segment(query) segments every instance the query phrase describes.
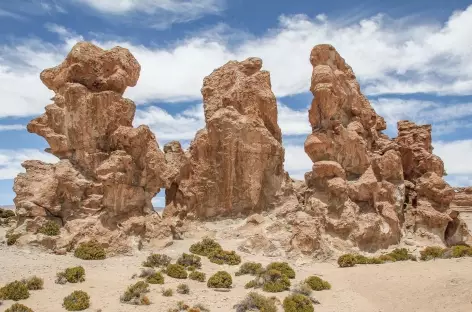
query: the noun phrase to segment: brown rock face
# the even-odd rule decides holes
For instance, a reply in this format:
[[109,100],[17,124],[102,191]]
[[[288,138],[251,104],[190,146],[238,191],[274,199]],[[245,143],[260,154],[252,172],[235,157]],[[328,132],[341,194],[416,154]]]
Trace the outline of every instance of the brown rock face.
[[455,193],[454,199],[452,203],[453,206],[460,207],[468,208],[472,211],[472,187],[460,187],[454,189]]
[[217,69],[210,75],[205,78],[202,90],[206,124],[206,128],[199,131],[189,149],[190,169],[185,177],[178,183],[174,183],[173,188],[166,193],[166,215],[179,215],[183,217],[190,214],[198,217],[231,216],[261,211],[269,208],[276,193],[280,188],[284,175],[283,167],[284,151],[281,142],[281,132],[277,122],[277,106],[275,97],[271,90],[269,72],[261,70],[262,60],[257,58],[250,58],[242,62],[232,61]]
[[419,126],[407,121],[400,121],[398,125],[399,136],[393,141],[380,132],[386,128],[385,120],[376,114],[366,97],[361,93],[359,85],[351,68],[331,45],[318,45],[312,50],[310,60],[313,67],[311,90],[314,96],[309,113],[309,120],[313,130],[305,142],[305,150],[314,163],[312,172],[307,173],[305,177],[308,188],[305,192],[304,204],[318,217],[313,219],[311,227],[306,225],[296,227],[300,230],[322,226],[322,233],[316,235],[321,240],[344,239],[363,250],[375,250],[399,243],[402,237],[408,233],[424,235],[451,245],[451,236],[456,244],[467,239],[465,234],[457,235],[458,218],[449,212],[449,206],[454,197],[454,192],[443,179],[444,166],[440,158],[432,154],[431,135],[431,126]]
[[121,222],[127,221],[131,218],[153,213],[151,201],[161,187],[169,187],[175,175],[172,171],[179,171],[171,165],[166,165],[166,156],[159,148],[154,135],[147,126],[132,127],[135,110],[135,104],[130,100],[122,97],[126,87],[136,85],[140,71],[140,65],[127,49],[118,47],[105,51],[89,43],[77,43],[63,63],[56,67],[42,72],[41,79],[46,86],[55,92],[54,103],[46,106],[46,113],[28,123],[28,131],[44,137],[50,145],[49,152],[61,159],[55,166],[37,161],[27,161],[22,165],[26,170],[26,174],[19,174],[15,181],[14,189],[16,193],[15,203],[20,223],[36,218],[55,218],[72,231],[80,231],[72,222],[92,216],[98,220],[103,228],[111,231],[119,228]]

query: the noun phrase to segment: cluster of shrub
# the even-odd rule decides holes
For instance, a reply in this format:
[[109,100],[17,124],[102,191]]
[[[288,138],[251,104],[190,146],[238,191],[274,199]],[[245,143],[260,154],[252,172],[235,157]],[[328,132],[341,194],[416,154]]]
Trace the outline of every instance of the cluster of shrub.
[[[337,262],[340,267],[352,267],[358,264],[382,264],[388,262],[406,261],[408,260],[417,261],[417,259],[414,255],[410,254],[406,248],[396,248],[392,252],[376,257],[368,257],[358,254],[345,254],[339,257]],[[420,251],[420,260],[425,261],[440,258],[446,259],[451,258],[469,257],[472,256],[472,247],[459,245],[448,248],[436,247],[438,246],[427,247]]]

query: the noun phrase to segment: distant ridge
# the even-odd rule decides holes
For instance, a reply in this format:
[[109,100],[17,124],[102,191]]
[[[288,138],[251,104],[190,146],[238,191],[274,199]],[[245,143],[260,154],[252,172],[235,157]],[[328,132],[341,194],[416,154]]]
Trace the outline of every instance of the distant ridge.
[[2,209],[6,209],[13,210],[15,209],[15,206],[13,205],[0,205],[1,210]]

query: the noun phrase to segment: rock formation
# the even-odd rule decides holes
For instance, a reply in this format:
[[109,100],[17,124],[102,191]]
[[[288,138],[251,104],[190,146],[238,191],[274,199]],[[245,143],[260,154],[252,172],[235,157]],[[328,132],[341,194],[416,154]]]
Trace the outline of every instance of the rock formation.
[[[126,235],[144,235],[146,226],[151,227],[161,221],[152,208],[151,200],[162,187],[169,187],[176,168],[166,163],[168,157],[159,148],[154,135],[147,126],[132,127],[136,104],[122,96],[127,87],[136,85],[140,72],[140,65],[127,49],[118,47],[105,51],[89,43],[79,43],[74,46],[64,62],[57,67],[45,70],[41,74],[41,80],[50,89],[55,92],[54,103],[46,106],[46,113],[28,123],[28,131],[43,136],[51,147],[46,150],[61,159],[54,165],[36,161],[27,161],[23,163],[26,173],[17,175],[14,185],[16,209],[20,224],[24,224],[29,231],[33,231],[47,219],[55,220],[62,225],[69,236],[76,240],[85,235],[94,236],[104,243],[111,244],[126,242]],[[146,215],[151,217],[137,220]]]
[[165,215],[176,215],[189,218],[193,216],[203,218],[218,216],[231,216],[269,209],[277,192],[280,188],[284,174],[283,168],[284,152],[281,142],[281,132],[277,122],[277,106],[275,97],[271,90],[270,76],[267,71],[261,70],[262,60],[257,58],[250,58],[242,62],[230,61],[205,78],[202,90],[206,127],[198,132],[188,151],[190,163],[183,172],[181,181],[176,182],[166,192],[166,204]]
[[454,190],[443,180],[444,166],[440,158],[432,154],[431,135],[431,126],[418,126],[411,122],[401,120],[398,124],[398,138],[391,140],[381,132],[386,126],[384,119],[377,115],[361,91],[352,69],[331,45],[319,45],[312,50],[310,60],[313,67],[311,90],[314,96],[309,113],[309,120],[313,130],[305,142],[305,150],[314,163],[313,170],[305,176],[307,188],[305,203],[321,215],[319,222],[323,229],[318,235],[327,235],[349,241],[361,249],[371,251],[399,243],[402,237],[416,234],[449,244],[463,243],[470,238],[467,231],[458,231],[463,224],[449,206],[454,197]]
[[455,194],[454,199],[452,203],[453,206],[459,208],[464,208],[468,209],[472,211],[472,187],[457,187],[459,188],[454,188]]

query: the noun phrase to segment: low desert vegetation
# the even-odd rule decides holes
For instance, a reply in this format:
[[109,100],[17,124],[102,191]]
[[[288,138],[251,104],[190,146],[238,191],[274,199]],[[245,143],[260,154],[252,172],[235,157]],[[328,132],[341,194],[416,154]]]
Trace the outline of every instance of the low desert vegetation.
[[5,285],[4,287],[0,288],[0,299],[3,300],[10,300],[17,301],[29,298],[30,294],[27,286],[24,282],[20,281],[15,281]]
[[18,303],[15,303],[9,308],[4,311],[7,312],[34,312],[33,310],[26,306]]
[[313,291],[311,287],[311,286],[304,282],[302,282],[294,287],[292,290],[293,293],[301,294],[306,296],[309,297],[312,295]]
[[104,248],[96,241],[92,240],[87,242],[82,243],[75,249],[74,256],[80,259],[85,260],[102,260],[106,258],[106,253]]
[[150,275],[146,277],[146,282],[150,284],[164,284],[164,277],[161,272],[155,272],[155,273]]
[[190,293],[190,289],[188,285],[186,284],[179,284],[177,287],[177,293],[182,294],[188,294]]
[[178,258],[177,263],[178,264],[184,267],[190,271],[197,269],[201,269],[202,266],[201,261],[201,257],[197,256],[198,255],[183,253],[181,257]]
[[241,257],[234,251],[217,250],[209,255],[208,258],[210,262],[215,263],[221,265],[225,264],[232,265],[239,265],[241,262]]
[[[141,271],[139,275],[140,278],[146,278],[155,274],[157,272],[154,269],[150,268],[143,268],[145,269],[141,269]],[[133,275],[136,276],[136,275],[137,274]]]
[[142,264],[142,266],[147,267],[153,268],[158,267],[164,268],[168,266],[171,262],[172,259],[168,256],[164,254],[152,254],[147,257],[147,259]]
[[171,277],[178,279],[187,279],[188,275],[187,271],[185,269],[182,265],[176,264],[169,264],[166,269],[166,274]]
[[206,257],[213,253],[222,249],[221,245],[214,240],[209,238],[204,238],[202,241],[191,245],[190,250],[191,253]]
[[170,297],[173,296],[173,290],[169,288],[167,289],[163,289],[162,291],[162,295],[166,297]]
[[313,304],[309,298],[301,294],[292,294],[290,295],[284,299],[283,303],[283,307],[285,312],[314,312],[314,309]]
[[168,309],[168,312],[210,312],[210,310],[203,305],[201,304],[197,304],[193,306],[193,307],[187,304],[182,301],[179,301],[176,308],[172,308]]
[[30,278],[22,280],[22,281],[26,286],[28,289],[29,290],[39,290],[43,289],[44,281],[42,278],[35,276],[30,277]]
[[205,282],[206,278],[206,274],[202,272],[198,271],[194,271],[189,274],[189,279],[201,282]]
[[291,266],[286,262],[272,262],[274,263],[271,263],[266,267],[266,271],[271,270],[276,270],[278,271],[290,279],[294,279],[295,277],[295,272]]
[[433,259],[442,258],[446,250],[438,246],[429,246],[431,247],[426,247],[426,248],[420,251],[420,259],[424,261],[433,260]]
[[67,282],[72,283],[80,283],[85,281],[85,269],[81,266],[76,266],[78,267],[74,267],[68,268],[62,272],[58,272],[56,275],[56,283],[59,284],[66,284]]
[[257,311],[266,312],[277,312],[277,308],[275,302],[272,298],[268,298],[255,292],[250,292],[242,301],[233,307],[237,312]]
[[120,302],[136,305],[147,305],[151,304],[149,299],[146,295],[149,291],[149,284],[143,281],[139,281],[139,282],[129,286],[125,292],[120,298]]
[[362,255],[356,254],[344,254],[338,258],[338,265],[341,267],[351,267],[357,264],[382,264],[388,262],[406,261],[408,260],[417,261],[416,257],[408,252],[407,248],[398,248],[386,254],[382,255],[378,257],[367,257]]
[[15,216],[15,212],[13,210],[5,209],[1,209],[0,207],[0,217],[1,219],[5,219],[8,218],[13,217]]
[[10,246],[14,245],[16,242],[21,236],[21,234],[19,233],[14,233],[11,231],[10,231],[6,233],[7,245]]
[[452,257],[456,258],[465,257],[472,257],[472,247],[461,245],[456,245],[458,246],[454,246],[451,248],[452,252]]
[[49,220],[43,225],[39,228],[38,233],[40,233],[49,236],[56,236],[60,234],[60,227],[56,222]]
[[75,291],[66,297],[64,299],[63,303],[63,307],[68,311],[81,311],[86,309],[90,307],[90,299],[89,295],[85,292],[80,290],[76,291]]
[[331,284],[317,276],[310,276],[304,281],[312,290],[317,291],[327,290],[331,289]]
[[219,271],[213,275],[208,279],[207,286],[210,288],[226,288],[228,289],[232,287],[232,278],[230,274],[228,272],[224,271]]
[[263,271],[262,264],[254,262],[246,262],[242,264],[239,269],[235,274],[237,276],[246,275],[250,275],[255,276],[259,274]]
[[264,291],[273,293],[278,292],[282,292],[290,289],[291,284],[290,279],[279,271],[274,269],[270,269],[261,273],[253,280],[249,282],[245,285],[245,288],[262,288]]

